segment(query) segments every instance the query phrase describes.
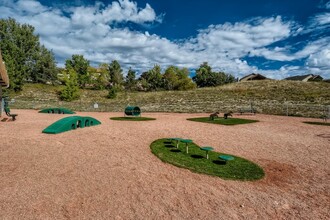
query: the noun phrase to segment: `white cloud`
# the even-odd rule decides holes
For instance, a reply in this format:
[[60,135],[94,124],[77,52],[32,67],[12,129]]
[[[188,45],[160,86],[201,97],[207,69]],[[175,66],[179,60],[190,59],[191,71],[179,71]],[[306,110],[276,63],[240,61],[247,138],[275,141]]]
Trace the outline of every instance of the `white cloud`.
[[328,1],[325,5],[326,10],[327,9],[330,9],[330,1]]
[[303,75],[307,74],[306,71],[306,69],[300,66],[293,66],[285,65],[280,68],[281,69],[275,70],[261,70],[260,73],[272,79],[278,79],[278,80],[286,78],[290,76],[297,75]]
[[[324,49],[317,53],[311,54],[307,60],[306,63],[309,68],[316,68],[320,70],[321,71],[328,70],[330,69],[330,45],[329,47]],[[330,74],[329,70],[328,72]]]
[[330,37],[326,37],[321,39],[309,42],[305,47],[298,51],[294,53],[290,52],[290,47],[276,47],[271,49],[265,48],[266,47],[256,49],[252,51],[251,50],[250,56],[256,56],[265,57],[266,59],[278,61],[291,61],[300,59],[305,58],[312,54],[316,53],[322,49],[323,48],[329,46],[330,38]]
[[[91,6],[68,7],[64,10],[56,7],[46,6],[35,0],[22,1],[0,0],[0,18],[14,17],[19,23],[28,23],[34,26],[36,31],[40,36],[41,43],[54,52],[59,62],[62,66],[65,59],[70,58],[72,54],[81,54],[93,63],[109,63],[114,59],[118,60],[124,69],[131,67],[141,72],[151,68],[157,63],[165,68],[169,65],[176,65],[180,67],[197,68],[202,62],[207,61],[215,71],[223,71],[234,74],[237,78],[252,72],[259,72],[273,78],[283,78],[295,73],[303,72],[306,68],[315,69],[326,63],[327,52],[319,52],[329,44],[330,39],[326,38],[311,42],[299,51],[292,54],[290,45],[268,49],[273,44],[295,35],[303,29],[293,21],[284,21],[281,16],[266,18],[257,18],[242,22],[211,25],[207,28],[198,32],[197,36],[175,42],[148,32],[143,33],[124,28],[116,28],[116,23],[127,22],[133,22],[141,25],[156,22],[161,22],[162,15],[157,15],[152,7],[147,3],[144,8],[139,8],[136,2],[127,0],[115,1],[107,5],[103,3],[96,3]],[[309,58],[306,67],[299,67],[285,66],[278,70],[261,70],[244,60],[244,56],[259,56],[270,60],[289,61],[304,58]],[[325,66],[324,74],[329,73],[330,67]],[[324,22],[326,18],[318,20]]]
[[188,46],[197,50],[205,50],[223,52],[232,57],[238,58],[247,54],[251,50],[264,47],[290,36],[293,23],[289,22],[283,22],[280,16],[272,18],[260,18],[252,20],[248,23],[246,22],[239,22],[234,24],[228,23],[220,25],[210,25],[206,30],[201,30],[196,39],[191,40],[192,45]]
[[330,24],[330,13],[327,12],[327,13],[320,14],[315,17],[315,22],[316,20],[317,24],[321,25],[325,25]]
[[324,12],[315,15],[309,18],[308,25],[299,33],[304,34],[306,34],[319,32],[323,32],[329,30],[330,26],[330,13],[328,12]]
[[48,9],[42,5],[38,2],[33,0],[21,0],[17,2],[17,6],[24,14],[24,12],[29,13],[39,13],[44,11]]
[[89,6],[73,7],[70,8],[72,23],[81,26],[91,25],[94,23],[99,23],[110,24],[114,22],[133,22],[138,24],[142,24],[146,22],[160,22],[159,18],[157,17],[155,12],[148,3],[144,8],[138,8],[137,3],[127,0],[119,0],[117,3],[117,0],[106,6],[102,3],[97,3],[93,6]]
[[[318,74],[325,78],[329,79],[330,77],[330,45],[329,45],[323,49],[319,48],[318,52],[313,53],[309,55],[306,61],[305,66],[297,66],[285,65],[280,68],[281,69],[275,70],[260,70],[260,73],[264,74],[271,78],[276,79],[281,79],[286,78],[290,76],[296,75],[313,74]],[[306,51],[309,49],[305,49]]]
[[[315,28],[319,26],[329,25],[330,23],[330,14],[329,12],[326,12],[318,14],[311,18],[310,23],[310,28]],[[319,28],[321,28],[320,26]]]

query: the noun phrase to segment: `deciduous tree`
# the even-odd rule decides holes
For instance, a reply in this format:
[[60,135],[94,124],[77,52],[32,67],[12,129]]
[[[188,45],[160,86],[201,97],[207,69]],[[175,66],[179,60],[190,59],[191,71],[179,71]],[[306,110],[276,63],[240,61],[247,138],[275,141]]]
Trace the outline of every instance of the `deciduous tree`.
[[108,71],[109,65],[105,63],[101,63],[98,68],[89,67],[88,71],[91,79],[91,83],[93,84],[93,88],[95,89],[102,90],[106,88],[109,82],[109,76]]
[[189,71],[187,68],[183,68],[181,69],[177,67],[173,66],[169,66],[165,71],[164,76],[163,74],[164,82],[164,88],[168,90],[187,90],[192,89],[196,87],[196,84],[192,82],[191,78],[189,78]]
[[196,76],[193,77],[193,79],[196,83],[198,87],[206,87],[224,85],[222,84],[230,83],[235,81],[235,79],[232,75],[228,74],[223,73],[225,72],[213,72],[211,68],[206,61],[204,63],[200,65],[200,66],[196,71]]
[[147,91],[156,91],[164,88],[163,76],[161,73],[161,69],[159,65],[155,65],[152,69],[146,72],[142,73],[139,80],[142,81],[144,81],[146,83],[145,88]]
[[78,78],[78,83],[81,88],[87,87],[86,86],[86,84],[88,84],[90,80],[90,77],[88,73],[89,61],[82,56],[84,55],[79,55],[76,54],[72,55],[71,59],[67,59],[65,63],[66,70],[67,69],[73,68],[77,74]]

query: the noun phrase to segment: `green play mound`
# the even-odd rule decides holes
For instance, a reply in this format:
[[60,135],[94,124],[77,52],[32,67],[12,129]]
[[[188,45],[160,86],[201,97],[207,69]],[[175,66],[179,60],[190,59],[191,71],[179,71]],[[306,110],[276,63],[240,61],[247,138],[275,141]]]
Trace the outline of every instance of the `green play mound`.
[[[186,153],[186,148],[185,139],[177,138],[173,138],[169,139],[159,139],[153,142],[150,146],[152,153],[154,154],[164,162],[199,173],[215,176],[225,179],[247,181],[257,180],[263,178],[265,174],[262,168],[250,161],[243,158],[232,155],[224,154],[213,151],[208,151],[208,159],[207,159],[205,150],[214,149],[211,147],[200,147],[192,142],[188,142],[189,153]],[[178,148],[176,147],[178,142]]]
[[156,120],[155,118],[141,117],[113,117],[109,119],[114,120],[129,121],[143,121]]
[[243,119],[239,118],[226,118],[228,119],[221,118],[217,118],[213,120],[210,120],[209,117],[202,117],[200,118],[188,118],[187,120],[199,122],[209,123],[213,124],[230,125],[244,124],[258,122],[258,120]]
[[42,131],[44,133],[53,134],[57,134],[59,133],[68,131],[73,130],[77,128],[81,128],[98,125],[102,123],[94,118],[90,117],[75,116],[71,116],[59,120],[52,124]]
[[68,109],[64,108],[45,108],[47,109],[40,110],[39,113],[43,113],[56,114],[74,114],[76,113]]

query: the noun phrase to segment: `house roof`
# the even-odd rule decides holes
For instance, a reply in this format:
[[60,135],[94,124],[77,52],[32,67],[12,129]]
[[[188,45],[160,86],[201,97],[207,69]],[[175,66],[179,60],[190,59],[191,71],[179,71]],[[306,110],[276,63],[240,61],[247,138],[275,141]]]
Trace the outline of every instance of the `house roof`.
[[6,87],[9,86],[9,79],[5,66],[5,64],[2,58],[1,51],[0,52],[0,86]]
[[253,73],[248,75],[247,75],[241,78],[240,81],[244,81],[255,80],[263,80],[268,78],[260,74]]
[[311,80],[320,79],[322,80],[323,78],[319,75],[308,74],[306,75],[299,75],[286,78],[284,79],[286,80],[290,80],[303,81],[307,81]]

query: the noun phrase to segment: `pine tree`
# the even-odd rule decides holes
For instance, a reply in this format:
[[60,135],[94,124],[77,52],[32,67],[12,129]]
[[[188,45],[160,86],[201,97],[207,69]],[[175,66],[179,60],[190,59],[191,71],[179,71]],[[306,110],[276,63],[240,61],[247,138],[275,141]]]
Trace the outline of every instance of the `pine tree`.
[[72,68],[68,68],[70,69],[66,69],[62,72],[64,81],[65,83],[65,87],[60,93],[60,99],[63,100],[68,101],[72,101],[77,99],[80,97],[80,93],[78,81],[78,77],[77,72]]
[[136,76],[135,71],[133,71],[130,67],[126,76],[125,83],[126,85],[126,89],[131,90],[133,90],[135,88],[136,84],[136,78],[135,80]]
[[8,19],[0,19],[0,48],[2,52],[4,62],[6,63],[6,67],[10,80],[10,88],[16,91],[20,91],[26,80],[34,82],[53,80],[56,73],[54,56],[39,42],[39,36],[34,34],[34,27],[30,25],[17,23],[15,19],[10,18]]

